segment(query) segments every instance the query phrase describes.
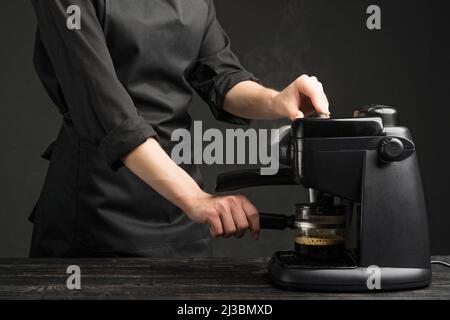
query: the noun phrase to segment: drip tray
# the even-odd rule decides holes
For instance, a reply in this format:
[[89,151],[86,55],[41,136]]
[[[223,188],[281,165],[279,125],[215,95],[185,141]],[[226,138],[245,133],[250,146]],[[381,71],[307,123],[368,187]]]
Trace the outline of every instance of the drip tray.
[[[368,278],[367,268],[356,266],[350,252],[345,253],[338,260],[320,259],[298,253],[293,251],[284,251],[275,253],[268,265],[268,270],[270,278],[274,285],[283,289],[307,291],[344,292],[364,292],[371,291],[367,284]],[[381,290],[399,290],[416,288],[420,288],[429,285],[431,278],[431,270],[428,268],[403,268],[381,267],[380,271],[383,277],[381,280]]]

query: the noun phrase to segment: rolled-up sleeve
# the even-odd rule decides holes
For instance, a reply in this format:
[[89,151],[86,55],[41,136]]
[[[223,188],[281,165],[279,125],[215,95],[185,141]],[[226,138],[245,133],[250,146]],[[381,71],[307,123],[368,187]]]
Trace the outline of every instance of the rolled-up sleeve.
[[[97,12],[95,5],[92,0],[33,0],[33,4],[38,22],[39,35],[53,68],[71,120],[77,133],[99,147],[106,157],[109,165],[115,170],[122,165],[121,160],[124,156],[151,137],[158,138],[155,131],[140,115],[128,93],[117,77]],[[73,12],[67,11],[70,6],[79,6],[81,17],[80,29],[68,28],[67,20]]]
[[195,90],[210,107],[215,118],[219,120],[235,124],[247,124],[248,120],[233,115],[224,110],[225,97],[228,91],[240,82],[249,80],[251,81],[260,82],[254,75],[243,68],[238,58],[232,51],[230,45],[230,40],[217,19],[214,4],[212,0],[207,0],[209,8],[207,28],[204,37],[199,56],[189,80],[190,84]]

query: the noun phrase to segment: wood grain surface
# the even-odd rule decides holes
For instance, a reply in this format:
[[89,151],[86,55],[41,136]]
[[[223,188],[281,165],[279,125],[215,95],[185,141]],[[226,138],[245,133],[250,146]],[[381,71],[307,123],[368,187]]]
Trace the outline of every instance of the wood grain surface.
[[[58,259],[0,259],[0,299],[231,299],[235,300],[258,299],[393,299],[450,299],[450,268],[433,264],[433,280],[431,286],[421,290],[358,294],[298,292],[280,290],[272,285],[268,277],[266,267],[268,259],[235,260],[221,259],[199,260],[200,259],[169,260],[138,258],[140,259],[129,258],[125,259],[72,259],[68,260]],[[78,265],[81,269],[81,290],[67,290],[66,281],[69,276],[66,272],[68,265]],[[450,256],[432,258],[450,262]]]

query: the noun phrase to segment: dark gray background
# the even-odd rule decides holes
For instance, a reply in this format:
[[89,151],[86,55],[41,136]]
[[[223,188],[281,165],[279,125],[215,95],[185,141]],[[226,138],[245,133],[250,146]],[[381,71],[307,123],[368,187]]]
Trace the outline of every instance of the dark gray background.
[[[447,102],[449,61],[449,49],[444,45],[448,40],[447,25],[444,7],[445,1],[423,1],[419,4],[409,1],[378,1],[352,0],[329,1],[319,0],[215,0],[220,20],[232,39],[232,46],[246,67],[257,75],[265,84],[279,89],[287,85],[301,73],[318,76],[324,84],[330,99],[334,116],[349,116],[354,108],[370,103],[382,103],[395,106],[400,110],[402,123],[411,128],[417,146],[427,201],[433,254],[450,254],[450,215],[447,205],[450,157],[447,148],[450,136],[449,107]],[[28,254],[31,230],[27,217],[38,196],[48,163],[38,157],[49,142],[54,139],[61,120],[38,80],[32,66],[33,39],[35,22],[30,3],[24,0],[5,0],[0,2],[0,116],[0,257],[22,257]],[[287,232],[264,232],[260,241],[244,240],[215,240],[216,256],[268,256],[275,250],[291,247],[292,235]],[[260,188],[244,192],[261,210],[288,213],[292,212],[293,203],[305,200],[303,188],[276,187],[271,189]],[[370,31],[365,27],[367,6],[375,3],[382,7],[382,31]],[[196,99],[191,107],[194,118],[205,120],[204,126],[225,126],[215,122],[202,102]],[[212,189],[217,173],[231,168],[203,167],[208,187]],[[275,127],[283,123],[258,122],[252,125],[260,127]]]

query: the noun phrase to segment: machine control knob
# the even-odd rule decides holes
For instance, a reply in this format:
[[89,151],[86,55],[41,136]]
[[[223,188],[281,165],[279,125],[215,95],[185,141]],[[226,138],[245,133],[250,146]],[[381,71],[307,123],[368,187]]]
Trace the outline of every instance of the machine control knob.
[[399,115],[396,109],[388,106],[378,105],[371,105],[364,108],[354,111],[354,117],[360,118],[373,117],[377,117],[381,118],[385,127],[391,127],[399,125]]
[[381,159],[388,162],[392,162],[401,160],[403,156],[403,154],[405,150],[403,142],[399,139],[394,137],[386,137],[380,142],[379,149],[379,154]]

